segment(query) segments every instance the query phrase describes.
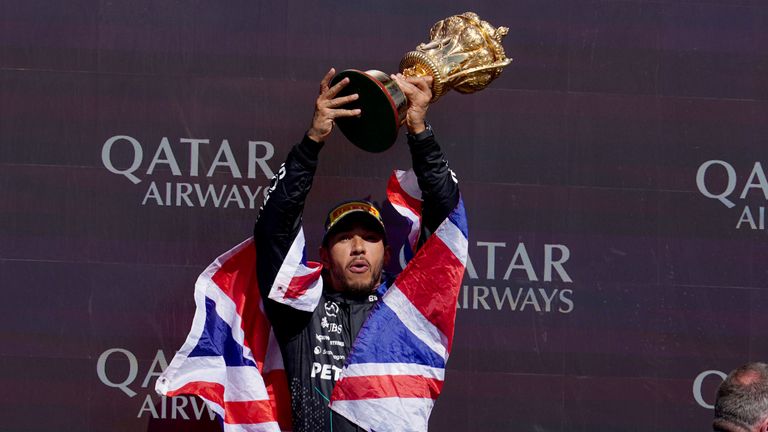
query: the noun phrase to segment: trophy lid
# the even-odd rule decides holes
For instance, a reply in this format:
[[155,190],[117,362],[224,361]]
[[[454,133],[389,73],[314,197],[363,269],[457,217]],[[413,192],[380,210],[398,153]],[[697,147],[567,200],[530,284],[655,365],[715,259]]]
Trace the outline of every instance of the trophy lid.
[[344,78],[349,78],[349,83],[339,93],[337,97],[358,93],[359,99],[339,107],[345,109],[361,109],[361,115],[357,117],[348,117],[338,118],[334,121],[348,140],[358,147],[366,151],[376,153],[385,151],[393,145],[397,138],[397,132],[401,123],[398,105],[405,105],[401,102],[397,104],[390,92],[401,93],[389,76],[381,72],[375,71],[362,72],[358,70],[348,69],[337,74],[329,84],[333,86]]

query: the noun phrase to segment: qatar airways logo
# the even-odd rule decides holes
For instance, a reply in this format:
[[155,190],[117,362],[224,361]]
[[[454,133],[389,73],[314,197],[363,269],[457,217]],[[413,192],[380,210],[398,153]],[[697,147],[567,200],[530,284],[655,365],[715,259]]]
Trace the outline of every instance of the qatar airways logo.
[[99,380],[106,386],[121,392],[126,396],[135,401],[135,418],[202,420],[211,421],[215,419],[215,412],[201,400],[191,395],[185,395],[170,397],[158,396],[154,390],[155,382],[168,366],[168,359],[163,350],[158,350],[150,366],[145,369],[140,368],[138,359],[134,353],[124,348],[110,348],[101,353],[96,363],[96,373]]
[[738,172],[730,163],[720,160],[710,160],[705,162],[699,167],[696,177],[697,187],[701,194],[708,198],[718,201],[728,209],[738,209],[739,216],[735,223],[735,228],[742,230],[766,230],[765,205],[756,206],[745,203],[750,198],[768,201],[768,180],[760,162],[755,162],[748,174],[744,172]]
[[567,268],[571,253],[570,248],[564,244],[551,244],[537,245],[521,242],[516,243],[481,241],[477,241],[469,251],[464,282],[459,293],[458,309],[497,311],[557,313],[568,314],[574,310],[572,279]]
[[[107,139],[102,146],[101,157],[104,167],[111,173],[122,176],[135,185],[141,185],[146,188],[140,201],[141,206],[191,207],[237,208],[254,210],[266,194],[266,186],[274,174],[268,163],[274,155],[274,146],[266,141],[248,141],[246,145],[234,146],[226,139],[215,142],[209,139],[186,138],[172,139],[163,136],[157,144],[147,145],[128,135],[116,135]],[[151,178],[161,172],[170,172],[175,181],[156,181]],[[219,179],[222,174],[230,178],[232,183],[213,182],[214,173]],[[214,148],[216,152],[212,159],[207,159],[200,155],[210,154]],[[263,181],[260,185],[255,181],[241,184],[243,178]]]
[[692,387],[692,395],[695,401],[700,407],[708,409],[714,409],[714,398],[718,387],[727,377],[727,373],[716,370],[708,370],[700,373],[694,379]]

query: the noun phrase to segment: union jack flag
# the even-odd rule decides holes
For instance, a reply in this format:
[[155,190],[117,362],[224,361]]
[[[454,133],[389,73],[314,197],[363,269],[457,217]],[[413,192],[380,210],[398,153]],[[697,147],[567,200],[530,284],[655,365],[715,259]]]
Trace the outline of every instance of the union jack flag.
[[290,430],[290,396],[280,351],[263,310],[255,275],[255,248],[252,237],[217,258],[197,279],[194,293],[196,308],[191,330],[185,342],[156,383],[156,392],[169,397],[185,394],[193,394],[203,399],[221,420],[225,432],[277,432]]
[[[331,397],[331,409],[349,419],[367,431],[426,431],[430,414],[444,382],[445,368],[452,344],[458,294],[467,258],[467,224],[462,200],[421,248],[388,290],[372,312],[357,337]],[[388,187],[388,197],[397,210],[406,217],[419,214],[420,205],[412,199],[415,195],[408,175],[396,173],[396,180],[401,188]],[[412,230],[409,239],[413,246],[417,239]],[[408,196],[395,197],[401,190]]]
[[[462,201],[416,254],[378,304],[361,330],[331,398],[331,408],[369,431],[427,431],[429,415],[442,386],[453,334],[457,298],[467,256],[467,226]],[[196,310],[188,337],[156,384],[156,390],[167,397],[191,393],[202,398],[218,415],[226,432],[276,432],[290,430],[290,398],[280,351],[264,311],[255,276],[256,255],[253,239],[248,239],[216,259],[199,277],[195,285]],[[312,311],[317,305],[322,290],[321,267],[306,260],[303,230],[298,233],[270,291],[269,298],[302,310]],[[410,257],[418,239],[420,211],[420,192],[413,172],[396,171],[388,186],[388,197],[394,208],[411,224],[406,249]]]

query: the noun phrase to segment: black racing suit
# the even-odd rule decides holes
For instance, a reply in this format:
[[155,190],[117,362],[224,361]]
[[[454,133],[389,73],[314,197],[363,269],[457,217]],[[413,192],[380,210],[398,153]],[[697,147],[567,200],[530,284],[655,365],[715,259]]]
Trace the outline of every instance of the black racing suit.
[[[330,411],[328,405],[332,390],[346,360],[353,342],[375,303],[394,279],[388,277],[376,291],[361,297],[357,297],[333,291],[327,279],[324,284],[324,291],[314,312],[304,312],[269,299],[268,293],[292,243],[301,227],[304,204],[312,183],[322,146],[305,136],[301,142],[294,146],[272,182],[269,193],[255,223],[254,234],[257,251],[257,275],[265,309],[281,349],[292,400],[293,430],[297,432],[333,431],[338,432],[362,430],[343,417]],[[434,231],[458,203],[459,195],[457,182],[433,136],[427,135],[420,139],[410,136],[408,140],[414,169],[422,192],[422,239]]]

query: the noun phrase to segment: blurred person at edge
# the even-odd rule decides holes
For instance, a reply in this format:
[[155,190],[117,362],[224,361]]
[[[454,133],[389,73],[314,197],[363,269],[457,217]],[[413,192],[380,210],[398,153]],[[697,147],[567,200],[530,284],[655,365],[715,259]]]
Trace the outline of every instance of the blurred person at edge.
[[732,371],[720,386],[717,392],[714,413],[713,430],[721,432],[768,432],[768,363],[752,362],[744,365]]

